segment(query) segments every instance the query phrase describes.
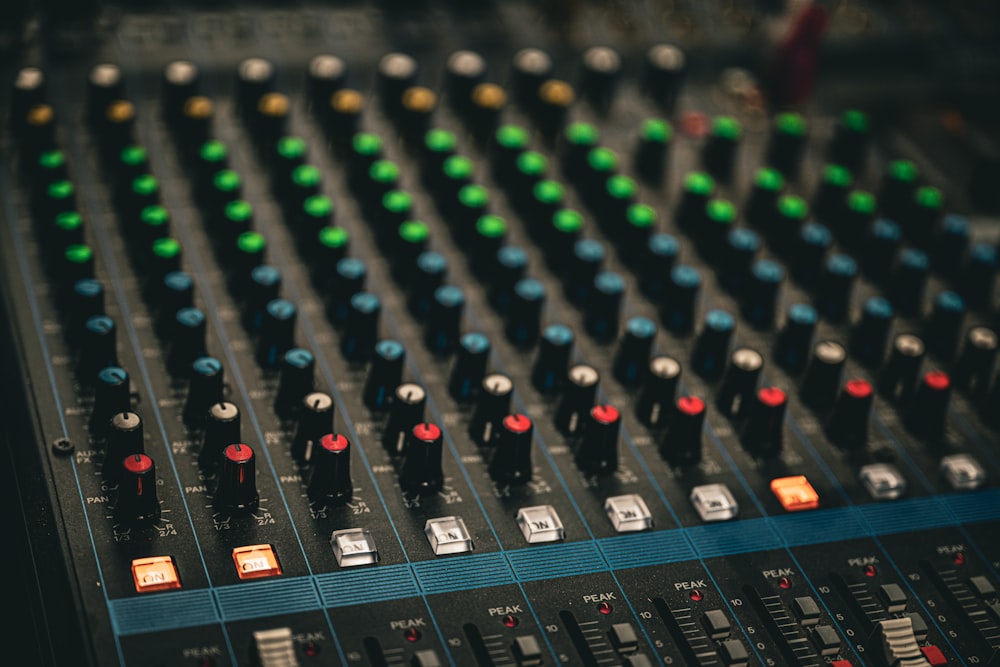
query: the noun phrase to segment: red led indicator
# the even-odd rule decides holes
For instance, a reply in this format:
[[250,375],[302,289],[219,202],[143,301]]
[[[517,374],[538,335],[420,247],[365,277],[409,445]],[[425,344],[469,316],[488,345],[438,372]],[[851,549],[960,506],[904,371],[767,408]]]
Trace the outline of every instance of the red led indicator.
[[924,383],[931,389],[938,391],[948,390],[950,384],[950,380],[948,376],[945,372],[936,369],[925,374],[924,379]]
[[431,441],[436,440],[441,437],[441,431],[439,427],[432,423],[424,423],[415,425],[412,432],[415,438],[424,441]]
[[682,132],[687,135],[694,138],[702,138],[708,133],[709,123],[707,116],[703,113],[698,111],[688,111],[681,116],[679,124]]
[[508,614],[503,617],[502,621],[505,627],[509,628],[513,628],[517,627],[519,623],[519,619],[514,615]]
[[153,463],[150,457],[144,454],[136,454],[128,457],[124,461],[124,466],[128,472],[135,473],[143,473],[148,471],[152,468]]
[[766,406],[774,408],[783,405],[786,401],[786,395],[784,391],[776,387],[764,387],[758,390],[758,399]]
[[227,460],[238,463],[249,461],[253,456],[253,451],[247,444],[233,444],[226,447],[224,454]]
[[503,421],[504,427],[509,431],[516,434],[520,434],[528,432],[531,429],[532,425],[531,419],[522,414],[515,413],[506,416]]
[[404,633],[404,638],[411,643],[416,642],[420,640],[422,636],[419,630],[415,628],[409,628]]
[[340,452],[346,450],[349,446],[349,440],[342,434],[326,434],[321,439],[321,445],[323,449],[333,452]]
[[956,552],[953,557],[953,561],[955,565],[964,565],[966,561],[966,556],[964,552]]
[[313,641],[309,641],[303,645],[303,653],[308,657],[315,657],[320,654],[321,648],[319,644]]
[[613,609],[612,605],[607,602],[600,602],[597,607],[599,612],[603,615],[608,615],[612,613]]
[[865,399],[872,395],[873,390],[871,384],[865,380],[861,379],[850,379],[845,384],[845,391],[852,397],[858,399]]
[[870,577],[875,577],[877,574],[877,568],[873,565],[869,564],[869,565],[864,566],[864,572],[865,576]]
[[790,578],[786,577],[781,577],[778,581],[779,587],[783,589],[789,589],[792,584]]
[[198,667],[215,667],[215,662],[212,658],[208,657],[202,657],[197,664]]
[[610,405],[596,405],[591,410],[591,416],[598,422],[604,424],[610,424],[619,420],[620,416],[619,411],[614,407]]
[[696,416],[704,412],[705,408],[704,401],[700,398],[693,396],[683,396],[677,399],[677,407],[680,412],[690,416]]
[[695,589],[689,592],[689,597],[692,601],[697,602],[704,600],[704,594],[700,589]]

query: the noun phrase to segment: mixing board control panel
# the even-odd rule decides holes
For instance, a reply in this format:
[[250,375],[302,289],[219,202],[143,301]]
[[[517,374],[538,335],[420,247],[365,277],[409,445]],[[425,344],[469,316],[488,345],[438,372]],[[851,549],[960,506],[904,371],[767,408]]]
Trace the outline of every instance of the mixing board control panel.
[[8,575],[31,589],[13,642],[35,652],[28,664],[146,667],[325,666],[876,666],[1000,665],[1000,414],[998,254],[1000,15],[988,2],[650,2],[306,3],[301,6],[59,3],[6,8],[0,221],[5,317],[6,484],[19,540]]

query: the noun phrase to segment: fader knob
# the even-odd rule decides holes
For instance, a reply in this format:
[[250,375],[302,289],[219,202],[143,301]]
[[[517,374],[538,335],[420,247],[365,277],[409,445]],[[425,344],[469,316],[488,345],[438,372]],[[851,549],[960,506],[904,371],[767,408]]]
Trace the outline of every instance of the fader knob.
[[116,482],[123,480],[124,467],[122,463],[127,457],[144,452],[144,437],[142,420],[136,412],[123,411],[114,415],[109,421],[106,453],[102,471],[107,481]]
[[325,435],[333,432],[334,416],[334,402],[331,396],[322,392],[311,392],[304,397],[298,416],[298,424],[294,438],[291,445],[291,452],[296,461],[302,462],[309,461],[321,438]]
[[222,453],[228,445],[238,443],[242,440],[240,411],[235,404],[222,401],[209,407],[206,422],[204,436],[198,460],[200,467],[207,472],[213,472],[218,469],[222,462]]
[[491,373],[482,379],[476,405],[469,424],[469,433],[474,442],[483,446],[493,445],[500,433],[500,424],[504,417],[509,414],[513,391],[513,382],[509,376],[499,373]]
[[575,462],[582,472],[589,475],[600,475],[612,473],[618,469],[618,444],[621,421],[620,413],[615,407],[605,404],[592,406],[587,413],[586,421],[582,429],[582,437],[575,453]]
[[339,502],[351,497],[353,490],[350,468],[350,455],[351,445],[347,437],[341,434],[327,433],[322,436],[313,451],[312,465],[307,488],[308,495],[314,502]]
[[424,419],[426,392],[422,386],[408,381],[396,387],[390,409],[390,414],[383,433],[382,442],[383,446],[391,455],[402,454],[406,443],[407,435],[413,427]]
[[259,495],[256,483],[256,468],[255,453],[251,447],[242,443],[235,443],[226,446],[222,453],[222,462],[213,499],[214,506],[220,512],[231,514],[238,513],[250,513],[257,509],[259,502]]
[[681,396],[676,400],[666,433],[660,444],[661,455],[673,466],[683,466],[696,465],[701,461],[702,451],[702,432],[706,411],[705,401],[695,396]]
[[533,433],[533,425],[531,420],[523,414],[515,413],[506,416],[501,420],[498,437],[488,469],[491,478],[497,483],[503,485],[514,485],[523,484],[531,480],[532,470],[531,448]]
[[443,437],[441,429],[435,424],[422,422],[414,426],[410,431],[405,448],[404,460],[400,470],[400,486],[405,492],[422,496],[435,494],[442,488],[444,481],[442,462]]
[[137,453],[128,456],[121,460],[120,464],[122,468],[114,508],[115,519],[117,523],[136,528],[143,528],[157,523],[160,518],[161,510],[156,488],[156,475],[154,461],[145,453]]

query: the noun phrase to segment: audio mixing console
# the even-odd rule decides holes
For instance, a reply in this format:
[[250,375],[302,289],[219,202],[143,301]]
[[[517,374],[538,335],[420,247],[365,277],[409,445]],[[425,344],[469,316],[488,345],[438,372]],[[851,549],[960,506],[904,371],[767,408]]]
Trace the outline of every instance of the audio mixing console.
[[7,617],[1,664],[151,667],[306,667],[754,666],[912,667],[1000,664],[1000,389],[996,276],[1000,238],[1000,10],[988,0],[813,1],[699,0],[212,3],[49,1],[0,7],[3,79],[0,199],[4,332],[3,570]]

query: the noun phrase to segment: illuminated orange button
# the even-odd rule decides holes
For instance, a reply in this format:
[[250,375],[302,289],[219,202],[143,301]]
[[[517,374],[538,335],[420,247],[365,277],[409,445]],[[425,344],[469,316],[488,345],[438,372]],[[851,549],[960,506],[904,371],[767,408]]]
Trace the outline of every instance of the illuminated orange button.
[[235,548],[232,553],[238,576],[242,579],[250,579],[276,576],[282,574],[282,570],[272,546],[267,544],[262,544]]
[[798,511],[818,508],[819,504],[819,496],[804,475],[773,479],[770,484],[770,488],[786,511]]
[[182,588],[176,566],[171,556],[157,556],[132,560],[131,568],[135,587],[139,593]]

